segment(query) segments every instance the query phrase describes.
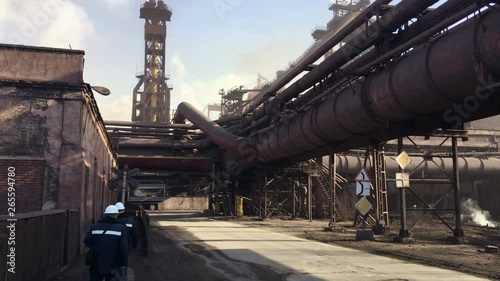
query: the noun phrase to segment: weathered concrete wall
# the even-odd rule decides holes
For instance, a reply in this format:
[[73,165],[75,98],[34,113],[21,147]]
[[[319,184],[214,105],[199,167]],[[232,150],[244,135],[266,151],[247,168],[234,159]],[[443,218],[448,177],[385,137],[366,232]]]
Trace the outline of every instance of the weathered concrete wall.
[[25,81],[48,82],[52,83],[57,82],[68,84],[83,83],[83,69],[84,51],[32,47],[0,44],[0,77],[5,80],[18,80]]
[[[106,205],[115,202],[115,196],[107,190],[106,185],[111,176],[111,169],[116,162],[106,134],[103,123],[89,85],[83,83],[82,75],[83,69],[83,52],[79,51],[48,49],[44,48],[11,46],[0,44],[0,165],[11,165],[11,161],[21,161],[16,163],[31,163],[37,177],[42,170],[43,180],[29,181],[31,192],[39,190],[40,194],[27,192],[26,196],[37,198],[29,209],[31,211],[61,208],[81,209],[82,226],[86,226],[91,222],[99,219]],[[31,177],[34,173],[27,171],[22,177]],[[0,193],[5,190],[7,185],[1,185]]]
[[208,209],[208,197],[171,197],[158,204],[158,210],[203,210]]
[[82,130],[80,131],[81,147],[83,162],[80,172],[82,176],[81,179],[84,184],[82,185],[80,201],[81,217],[85,224],[85,226],[89,226],[92,222],[101,218],[103,212],[107,205],[116,203],[118,196],[117,192],[111,192],[107,187],[107,182],[113,177],[111,173],[111,168],[116,166],[116,160],[113,155],[102,121],[95,110],[95,101],[88,91],[84,96],[84,104],[80,119]]
[[0,84],[0,127],[2,131],[0,135],[0,156],[9,156],[14,160],[20,158],[24,159],[27,157],[44,160],[45,164],[44,173],[44,180],[42,184],[42,210],[48,210],[56,208],[60,165],[60,154],[62,139],[63,99],[71,99],[79,96],[73,89],[51,88],[36,88],[19,82],[16,86],[9,84]]

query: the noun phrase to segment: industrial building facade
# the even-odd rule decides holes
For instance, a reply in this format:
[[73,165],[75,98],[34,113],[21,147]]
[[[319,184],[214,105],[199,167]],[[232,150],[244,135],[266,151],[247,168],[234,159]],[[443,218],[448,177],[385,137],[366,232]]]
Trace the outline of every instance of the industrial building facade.
[[[84,52],[79,51],[8,45],[0,45],[0,202],[7,202],[7,177],[8,169],[15,169],[15,189],[16,213],[20,213],[58,209],[80,209],[80,226],[81,232],[100,216],[106,204],[116,201],[115,194],[106,187],[107,182],[111,177],[111,168],[117,164],[90,86],[83,81]],[[7,204],[0,204],[0,215],[7,214]]]

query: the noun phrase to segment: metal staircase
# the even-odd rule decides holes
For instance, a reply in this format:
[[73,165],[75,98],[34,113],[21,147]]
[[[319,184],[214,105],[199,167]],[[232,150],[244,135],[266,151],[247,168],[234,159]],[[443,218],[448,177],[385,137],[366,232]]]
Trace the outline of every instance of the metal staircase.
[[[314,206],[317,208],[322,208],[324,213],[329,213],[330,203],[332,201],[331,194],[333,194],[333,191],[331,191],[330,183],[330,179],[331,179],[328,165],[323,163],[319,163],[319,161],[311,159],[308,164],[317,165],[318,169],[318,173],[316,177],[313,178],[313,183],[315,186],[320,188],[323,196],[324,200],[323,206]],[[344,178],[337,173],[334,180],[335,184],[338,189],[342,190],[342,183],[348,183],[347,179]],[[333,202],[334,206],[337,202]],[[336,215],[336,212],[333,213]],[[334,190],[337,191],[337,189]]]

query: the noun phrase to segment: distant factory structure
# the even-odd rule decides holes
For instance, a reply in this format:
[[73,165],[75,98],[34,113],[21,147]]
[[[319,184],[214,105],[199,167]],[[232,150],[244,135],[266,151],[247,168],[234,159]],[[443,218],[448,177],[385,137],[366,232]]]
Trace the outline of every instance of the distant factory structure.
[[166,45],[167,23],[171,21],[172,11],[163,1],[149,0],[143,4],[140,10],[140,18],[145,19],[144,32],[145,30],[144,67],[144,71],[136,75],[139,80],[133,91],[132,116],[132,121],[143,122],[170,123],[171,118],[171,92],[173,89],[167,83],[169,76],[165,73],[166,57]]

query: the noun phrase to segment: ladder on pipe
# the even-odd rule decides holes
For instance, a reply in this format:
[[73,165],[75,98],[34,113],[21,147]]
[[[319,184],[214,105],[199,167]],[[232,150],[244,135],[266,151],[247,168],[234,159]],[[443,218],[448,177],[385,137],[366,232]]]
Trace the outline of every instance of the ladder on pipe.
[[223,210],[224,216],[230,216],[230,217],[234,216],[234,210],[232,202],[232,197],[230,192],[228,188],[228,184],[224,183],[223,183],[221,187],[222,187],[221,193],[222,199]]
[[375,179],[376,179],[374,190],[375,191],[373,195],[375,200],[376,216],[376,224],[380,227],[388,227],[389,225],[388,195],[387,180],[387,175],[385,157],[385,152],[383,147],[373,148],[373,162],[374,172],[376,175]]

